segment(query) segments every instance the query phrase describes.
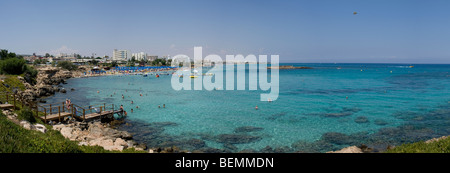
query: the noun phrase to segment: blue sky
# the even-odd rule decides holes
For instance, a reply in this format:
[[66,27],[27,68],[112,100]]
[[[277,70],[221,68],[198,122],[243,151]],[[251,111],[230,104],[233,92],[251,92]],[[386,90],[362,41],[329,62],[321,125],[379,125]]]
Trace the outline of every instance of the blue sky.
[[[280,62],[319,62],[338,63],[351,62],[362,63],[366,62],[383,63],[450,63],[450,0],[310,0],[306,1],[296,0],[285,1],[245,0],[164,0],[158,1],[116,0],[0,0],[0,48],[23,54],[42,53],[73,52],[88,56],[95,52],[98,56],[111,55],[113,49],[127,49],[133,52],[144,52],[154,55],[168,55],[185,54],[193,57],[193,46],[203,46],[203,55],[217,54],[225,58],[226,54],[280,55]],[[355,10],[358,14],[352,15]]]

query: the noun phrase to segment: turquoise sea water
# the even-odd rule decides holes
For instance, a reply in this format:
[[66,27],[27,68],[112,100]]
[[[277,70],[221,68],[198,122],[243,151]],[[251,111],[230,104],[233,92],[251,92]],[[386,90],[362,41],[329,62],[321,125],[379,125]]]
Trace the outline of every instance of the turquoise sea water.
[[[146,143],[150,147],[165,147],[176,146],[182,149],[210,152],[238,152],[242,150],[257,152],[323,152],[339,149],[346,146],[365,144],[382,151],[387,145],[396,145],[450,134],[450,65],[418,65],[390,64],[280,64],[287,65],[314,67],[310,69],[279,70],[280,92],[278,100],[270,103],[260,101],[260,94],[269,91],[182,91],[174,91],[171,86],[171,75],[161,75],[160,79],[150,75],[146,77],[139,75],[98,77],[71,79],[63,87],[76,89],[65,94],[59,93],[46,99],[49,103],[62,101],[69,97],[74,104],[85,105],[106,102],[124,106],[129,115],[126,120],[127,124],[118,128],[134,133],[135,141]],[[254,109],[257,104],[259,110]],[[134,112],[129,111],[133,108]]]

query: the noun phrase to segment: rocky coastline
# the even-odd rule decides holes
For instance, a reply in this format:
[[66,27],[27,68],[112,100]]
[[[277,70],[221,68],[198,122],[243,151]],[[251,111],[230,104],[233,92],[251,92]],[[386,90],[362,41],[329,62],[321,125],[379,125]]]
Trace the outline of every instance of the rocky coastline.
[[102,146],[105,150],[116,151],[122,151],[128,148],[133,148],[137,151],[143,151],[147,149],[144,144],[139,145],[138,143],[133,140],[133,136],[129,133],[125,131],[121,131],[111,128],[109,124],[98,122],[91,122],[87,123],[79,122],[74,122],[69,124],[62,124],[54,125],[53,129],[59,131],[66,138],[73,141],[77,141],[79,145],[92,146]]
[[17,94],[26,102],[33,102],[38,101],[43,102],[37,99],[41,98],[46,97],[53,95],[57,92],[64,92],[68,91],[59,84],[65,84],[67,79],[77,77],[82,77],[82,71],[70,71],[62,69],[59,67],[44,67],[42,68],[37,68],[38,72],[35,86],[26,82],[24,78],[19,76],[18,79],[23,83],[25,87],[25,91],[19,91]]
[[[106,150],[113,151],[122,151],[133,147],[135,151],[143,151],[148,150],[149,153],[158,152],[172,152],[177,149],[171,148],[146,149],[148,147],[144,144],[139,144],[133,140],[133,135],[125,131],[116,130],[111,124],[117,123],[120,124],[120,121],[115,121],[111,123],[101,123],[100,121],[84,122],[77,122],[66,119],[62,122],[52,126],[52,129],[58,131],[66,138],[73,141],[77,141],[79,146],[98,146],[102,147]],[[69,88],[63,88],[62,84],[66,84],[67,79],[74,78],[84,77],[83,67],[75,71],[71,71],[65,70],[59,67],[43,67],[38,69],[37,67],[38,73],[35,85],[32,85],[26,81],[22,76],[17,76],[24,86],[25,90],[17,92],[18,97],[27,103],[31,103],[35,102],[46,103],[41,99],[53,95],[57,92],[66,93]],[[47,130],[43,124],[35,124],[25,121],[19,121],[16,113],[7,110],[3,112],[13,122],[23,127],[28,130],[38,130],[45,134]],[[74,88],[70,88],[70,90],[75,90]]]

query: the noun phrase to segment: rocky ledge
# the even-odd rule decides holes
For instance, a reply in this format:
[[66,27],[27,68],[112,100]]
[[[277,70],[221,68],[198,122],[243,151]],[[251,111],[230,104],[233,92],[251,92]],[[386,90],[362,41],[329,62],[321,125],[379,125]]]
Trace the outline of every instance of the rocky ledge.
[[59,67],[45,67],[43,68],[38,68],[38,74],[35,85],[32,85],[26,82],[24,78],[19,76],[19,80],[21,80],[25,87],[25,90],[18,93],[23,99],[29,102],[34,101],[38,98],[54,95],[57,92],[63,92],[67,91],[58,84],[65,84],[67,79],[74,77],[78,77],[81,76],[81,72],[77,71],[69,71],[62,69]]
[[326,153],[372,153],[373,151],[373,149],[368,147],[367,146],[363,144],[364,145],[358,146],[353,146],[347,147],[337,151],[330,151]]
[[133,139],[132,135],[125,131],[120,131],[109,127],[109,124],[103,124],[99,122],[81,123],[83,122],[74,122],[76,123],[54,125],[53,129],[59,131],[66,138],[73,141],[78,141],[79,145],[96,146],[100,146],[107,150],[114,151],[121,151],[128,148],[135,148],[136,151],[142,151],[146,149],[146,145],[138,145]]

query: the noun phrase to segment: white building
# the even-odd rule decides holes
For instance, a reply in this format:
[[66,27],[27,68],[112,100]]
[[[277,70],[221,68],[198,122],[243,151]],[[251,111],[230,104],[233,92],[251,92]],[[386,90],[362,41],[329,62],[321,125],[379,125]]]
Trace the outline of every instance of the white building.
[[159,56],[152,55],[148,55],[147,58],[148,61],[153,61],[159,58],[157,57]]
[[143,52],[139,52],[141,53],[134,53],[133,52],[132,57],[135,57],[135,60],[139,61],[144,60],[148,59],[147,58],[147,54]]
[[56,58],[65,59],[76,59],[76,54],[75,53],[71,54],[63,53],[58,53],[60,54],[56,55]]
[[120,50],[114,49],[113,54],[113,56],[112,60],[119,61],[124,61],[130,59],[131,59],[131,55],[129,50]]

